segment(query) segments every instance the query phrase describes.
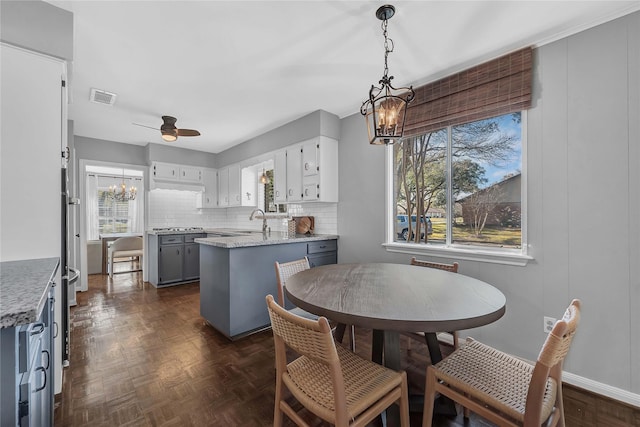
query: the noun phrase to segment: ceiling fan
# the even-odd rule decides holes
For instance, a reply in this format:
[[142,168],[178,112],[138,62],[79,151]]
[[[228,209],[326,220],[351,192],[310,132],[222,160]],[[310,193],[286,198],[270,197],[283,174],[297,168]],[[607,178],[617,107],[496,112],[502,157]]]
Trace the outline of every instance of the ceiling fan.
[[[201,135],[199,131],[191,129],[178,129],[175,125],[177,118],[170,116],[162,116],[163,123],[160,128],[161,133],[163,141],[171,142],[176,141],[178,136],[197,136]],[[152,129],[159,130],[156,128],[136,123],[132,123],[135,125],[145,127]]]

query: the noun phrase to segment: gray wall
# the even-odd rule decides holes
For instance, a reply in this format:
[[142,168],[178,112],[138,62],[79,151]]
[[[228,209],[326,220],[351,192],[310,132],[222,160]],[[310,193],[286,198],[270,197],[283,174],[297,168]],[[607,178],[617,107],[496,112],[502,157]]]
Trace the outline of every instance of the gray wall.
[[[507,296],[507,314],[495,324],[464,333],[529,359],[535,359],[545,336],[542,330],[543,316],[560,317],[572,298],[580,298],[584,305],[582,321],[564,370],[595,382],[635,393],[636,405],[640,391],[640,132],[640,13],[635,13],[536,49],[534,69],[534,107],[528,111],[527,135],[528,242],[535,260],[522,267],[466,261],[461,262],[460,272],[496,285]],[[384,241],[384,148],[368,146],[364,120],[358,113],[342,120],[339,154],[340,200],[338,207],[338,231],[340,235],[339,262],[378,261],[407,263],[411,255],[387,254],[380,244]]]
[[215,154],[198,151],[159,144],[150,144],[145,147],[146,153],[146,161],[149,166],[154,161],[156,161],[194,166],[213,168],[215,164],[216,155]]
[[0,4],[0,39],[5,42],[31,50],[71,61],[73,57],[73,14],[43,1],[12,1],[2,0]]
[[336,115],[322,110],[318,110],[314,112],[258,136],[222,152],[217,155],[217,160],[216,167],[222,167],[231,164],[291,145],[297,142],[303,141],[320,135],[325,136],[338,140],[340,137],[340,120]]
[[137,145],[120,143],[112,141],[98,139],[79,136],[74,136],[74,144],[76,151],[76,158],[78,162],[80,159],[95,160],[117,163],[137,165],[147,165],[147,152],[146,147]]

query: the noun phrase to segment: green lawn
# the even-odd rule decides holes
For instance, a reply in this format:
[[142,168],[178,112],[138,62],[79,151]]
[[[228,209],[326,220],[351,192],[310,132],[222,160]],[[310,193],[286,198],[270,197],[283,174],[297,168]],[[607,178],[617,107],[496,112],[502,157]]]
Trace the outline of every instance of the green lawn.
[[[475,236],[471,227],[460,224],[455,224],[453,228],[453,242],[460,244],[472,244],[499,247],[519,248],[521,245],[521,228],[510,228],[495,226],[486,226],[483,230],[481,236]],[[444,242],[446,233],[446,218],[432,218],[432,227],[433,233],[429,236],[429,240],[435,242]]]

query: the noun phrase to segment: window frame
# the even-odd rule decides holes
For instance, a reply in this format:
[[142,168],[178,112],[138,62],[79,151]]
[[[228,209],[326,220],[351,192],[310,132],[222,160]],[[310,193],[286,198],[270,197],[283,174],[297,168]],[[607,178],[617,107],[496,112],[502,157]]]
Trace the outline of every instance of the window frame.
[[[521,119],[521,223],[522,243],[520,249],[497,248],[463,245],[453,243],[445,244],[399,242],[395,241],[394,182],[394,149],[392,145],[385,146],[385,203],[386,239],[382,245],[387,252],[448,258],[520,266],[526,266],[529,261],[534,259],[528,252],[529,247],[527,235],[528,224],[527,193],[527,110],[521,110]],[[451,181],[451,132],[448,132],[447,153],[447,182]],[[447,212],[453,212],[451,196],[451,185],[447,185]],[[447,235],[451,236],[451,223],[447,220]]]

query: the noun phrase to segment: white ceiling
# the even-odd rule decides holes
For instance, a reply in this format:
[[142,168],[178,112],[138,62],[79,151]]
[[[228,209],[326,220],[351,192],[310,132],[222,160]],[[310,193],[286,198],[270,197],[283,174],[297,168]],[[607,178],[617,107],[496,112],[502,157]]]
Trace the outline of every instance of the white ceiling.
[[[382,30],[374,11],[383,3],[378,1],[88,1],[49,1],[74,13],[74,56],[70,81],[72,102],[69,111],[76,135],[141,145],[152,143],[164,144],[158,131],[133,125],[137,123],[160,128],[162,114],[178,117],[177,128],[199,129],[200,137],[180,137],[172,146],[217,153],[316,110],[322,109],[342,117],[357,113],[371,86],[382,77],[384,53]],[[640,1],[393,1],[397,14],[389,20],[388,31],[396,48],[389,56],[389,69],[396,86],[418,85],[525,46],[543,44],[640,9]],[[88,102],[91,87],[118,94],[115,105],[110,106]]]

